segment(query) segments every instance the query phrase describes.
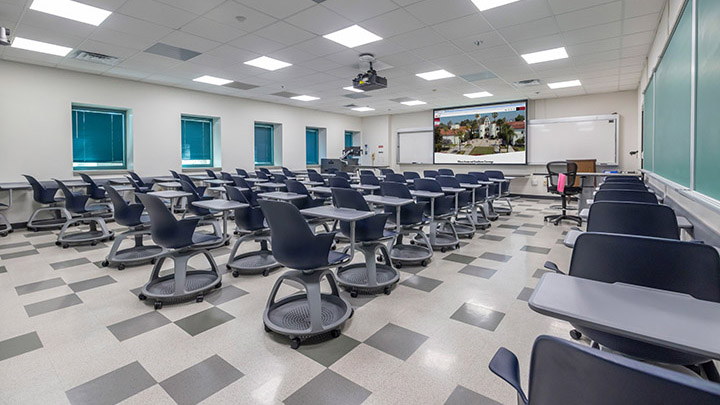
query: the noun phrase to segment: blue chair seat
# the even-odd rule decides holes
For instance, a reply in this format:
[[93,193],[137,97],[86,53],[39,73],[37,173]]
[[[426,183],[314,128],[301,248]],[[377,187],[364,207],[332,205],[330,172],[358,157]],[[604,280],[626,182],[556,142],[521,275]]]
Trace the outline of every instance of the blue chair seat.
[[192,242],[194,245],[199,244],[203,244],[208,243],[215,242],[221,239],[219,236],[212,234],[208,234],[200,232],[195,232],[192,236]]
[[328,263],[331,265],[335,264],[340,263],[350,258],[350,256],[346,254],[336,251],[330,251],[328,255]]

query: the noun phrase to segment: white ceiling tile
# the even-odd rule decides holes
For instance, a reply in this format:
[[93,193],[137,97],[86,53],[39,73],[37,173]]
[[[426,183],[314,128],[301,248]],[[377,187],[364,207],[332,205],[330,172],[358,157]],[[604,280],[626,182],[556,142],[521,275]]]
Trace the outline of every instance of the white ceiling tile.
[[607,24],[603,24],[590,27],[567,31],[563,33],[569,45],[600,40],[620,36],[622,35],[622,22],[618,21]]
[[424,59],[434,59],[453,56],[460,55],[464,52],[450,42],[442,42],[435,44],[415,49],[413,52],[420,57]]
[[262,55],[251,51],[238,48],[231,45],[222,45],[206,53],[209,55],[220,58],[229,62],[236,64],[242,63],[246,61],[254,59]]
[[624,0],[624,10],[625,18],[629,18],[649,14],[653,14],[660,13],[666,3],[666,0]]
[[145,38],[137,36],[131,34],[123,33],[102,27],[100,27],[91,34],[88,39],[117,46],[126,47],[138,51],[143,51],[156,43],[158,40],[151,38]]
[[561,32],[554,17],[542,18],[544,19],[535,20],[519,26],[502,28],[497,31],[509,42],[514,42],[522,40],[545,36],[555,34]]
[[91,52],[112,56],[122,59],[129,57],[137,53],[138,50],[125,47],[113,44],[109,44],[93,40],[85,40],[80,47],[81,50]]
[[402,46],[394,41],[386,40],[382,40],[356,47],[351,49],[357,54],[366,53],[371,53],[380,58],[390,55],[396,54],[402,52],[407,49]]
[[46,66],[56,66],[63,58],[58,56],[15,48],[6,48],[3,54],[3,59],[25,63],[36,64]]
[[547,4],[547,0],[524,0],[487,10],[482,13],[485,17],[492,25],[495,29],[513,26],[517,26],[532,21],[552,16],[553,14]]
[[636,34],[625,35],[622,37],[621,42],[623,47],[628,47],[640,45],[646,45],[649,47],[653,40],[655,35],[655,31],[643,31],[645,32],[634,33]]
[[158,0],[161,2],[190,12],[194,14],[200,15],[205,13],[211,10],[219,5],[226,0],[204,0],[200,1],[196,0]]
[[237,63],[234,61],[230,60],[220,57],[212,55],[208,53],[204,53],[193,58],[192,59],[192,63],[208,67],[212,67],[221,69],[236,65]]
[[285,21],[306,31],[319,35],[324,35],[347,27],[353,25],[351,21],[345,18],[325,7],[321,6],[317,6],[308,8],[286,19]]
[[389,55],[382,58],[381,60],[393,66],[398,67],[404,66],[411,65],[422,62],[424,60],[410,51],[406,52],[398,53],[393,55]]
[[387,0],[364,0],[360,1],[354,0],[325,0],[322,5],[332,10],[336,13],[352,21],[357,23],[377,16],[388,12],[397,9],[397,5]]
[[316,37],[314,38],[294,45],[294,47],[302,51],[307,52],[316,56],[323,56],[348,50],[348,48],[335,42],[322,37]]
[[296,64],[310,60],[315,58],[315,55],[306,52],[294,47],[288,47],[272,53],[268,55],[272,58],[284,61],[289,63]]
[[158,72],[172,67],[180,63],[180,62],[174,59],[147,53],[139,53],[123,62],[118,66],[127,69],[137,69],[144,72]]
[[135,18],[116,13],[113,13],[104,21],[102,25],[98,27],[98,31],[106,29],[131,35],[127,40],[122,35],[117,39],[126,40],[131,43],[133,37],[139,37],[147,40],[153,43],[172,32],[172,29]]
[[[0,17],[4,21],[17,21],[20,17],[24,9],[23,5],[17,4],[13,4],[0,2]],[[6,27],[9,28],[14,28],[14,24],[12,27]]]
[[559,26],[563,31],[567,31],[596,25],[605,24],[622,19],[622,1],[616,1],[614,2],[580,10],[558,15],[556,17]]
[[122,67],[116,66],[109,70],[104,73],[104,75],[123,78],[130,79],[134,79],[138,80],[147,77],[151,75],[151,73],[138,70],[139,69],[129,69]]
[[480,13],[473,13],[466,16],[438,24],[433,25],[432,28],[447,39],[455,39],[488,32],[493,30],[493,28]]
[[29,25],[34,26],[68,35],[83,37],[87,36],[92,33],[96,27],[92,25],[79,22],[69,19],[58,17],[53,15],[32,10],[28,10],[24,16],[22,21],[22,25]]
[[301,29],[282,21],[279,21],[275,23],[254,32],[255,35],[286,45],[292,45],[315,37],[315,35],[307,31]]
[[467,37],[459,38],[450,41],[465,52],[473,52],[506,44],[506,40],[496,31],[492,31],[484,33],[472,35]]
[[246,32],[236,28],[202,17],[192,21],[181,28],[182,31],[207,39],[223,43],[229,42],[246,34]]
[[160,42],[177,47],[192,50],[201,53],[206,52],[219,46],[221,43],[206,39],[180,31],[174,31],[161,39]]
[[426,0],[406,7],[407,11],[421,21],[429,25],[436,24],[466,16],[478,12],[478,10],[471,1],[465,0],[446,0],[442,1],[432,0]]
[[360,25],[364,28],[384,38],[388,38],[397,35],[422,28],[424,24],[403,9],[398,9],[364,21]]
[[597,52],[576,56],[571,58],[574,63],[579,66],[583,65],[592,64],[599,62],[608,61],[614,61],[620,59],[620,49],[611,50],[602,52]]
[[641,46],[636,46],[623,48],[621,54],[623,58],[641,56],[646,56],[649,50],[649,45],[639,45]]
[[17,36],[29,39],[67,47],[75,48],[83,42],[83,37],[61,33],[56,30],[53,26],[43,27],[38,27],[21,24],[12,35],[13,37]]
[[617,49],[621,48],[623,39],[620,37],[615,37],[597,41],[587,42],[580,44],[568,46],[566,49],[570,57],[584,55]]
[[262,55],[266,55],[272,52],[276,51],[285,47],[285,45],[253,34],[249,34],[230,42],[229,45],[250,51],[252,51]]
[[520,41],[511,42],[510,46],[517,51],[518,54],[523,54],[557,48],[566,46],[564,37],[560,34],[553,34],[553,35],[537,37]]
[[317,7],[317,4],[311,0],[274,0],[270,1],[266,0],[236,0],[240,3],[257,10],[280,19],[283,19],[310,7]]
[[[251,32],[274,23],[277,19],[258,11],[237,3],[233,0],[229,0],[204,15],[208,19],[222,23],[230,27],[236,28],[244,31]],[[237,17],[243,17],[246,19],[241,22],[237,20]]]
[[[83,0],[82,3],[97,7],[109,11],[114,11],[124,4],[126,0]],[[18,0],[18,2],[25,3],[25,0]]]
[[321,72],[327,71],[341,67],[342,65],[323,57],[319,57],[321,58],[316,58],[306,61],[299,63],[300,65],[316,71],[323,71]]
[[643,16],[632,18],[627,19],[623,21],[623,34],[630,34],[637,33],[645,31],[655,31],[658,25],[660,18],[660,14],[649,14]]
[[164,4],[154,0],[128,0],[122,7],[118,9],[119,13],[146,21],[166,26],[172,28],[177,29],[194,19],[196,15],[181,9]]
[[604,4],[609,3],[616,0],[547,0],[552,10],[556,14],[560,14],[592,7]]
[[445,40],[429,28],[423,28],[418,30],[395,36],[390,39],[393,42],[408,50],[415,49],[443,42]]

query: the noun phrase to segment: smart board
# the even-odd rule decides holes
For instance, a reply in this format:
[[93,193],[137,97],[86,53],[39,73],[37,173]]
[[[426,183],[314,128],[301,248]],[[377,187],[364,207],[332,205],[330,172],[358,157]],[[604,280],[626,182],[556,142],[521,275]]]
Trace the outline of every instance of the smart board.
[[598,165],[618,165],[618,131],[619,117],[616,113],[611,115],[588,116],[533,120],[529,121],[528,130],[532,137],[528,147],[528,164],[544,165],[550,161],[596,159]]

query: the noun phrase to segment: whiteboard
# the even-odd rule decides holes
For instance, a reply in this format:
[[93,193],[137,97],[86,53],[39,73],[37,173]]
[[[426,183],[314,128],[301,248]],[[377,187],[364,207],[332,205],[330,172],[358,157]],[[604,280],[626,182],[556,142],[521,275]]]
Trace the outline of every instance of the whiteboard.
[[429,127],[413,128],[399,129],[397,133],[398,139],[398,159],[397,164],[433,164],[433,149],[434,145],[433,138],[433,128]]
[[544,165],[550,161],[556,161],[590,159],[596,159],[598,165],[618,165],[618,132],[619,118],[618,114],[606,115],[534,120],[528,122],[528,164]]

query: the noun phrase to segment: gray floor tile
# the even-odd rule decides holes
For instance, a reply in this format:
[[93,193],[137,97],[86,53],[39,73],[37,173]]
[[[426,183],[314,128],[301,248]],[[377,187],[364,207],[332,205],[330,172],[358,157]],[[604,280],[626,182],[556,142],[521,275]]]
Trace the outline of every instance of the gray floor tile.
[[78,252],[84,252],[96,250],[101,249],[105,249],[109,247],[107,244],[103,243],[99,243],[95,245],[84,245],[76,246],[74,249]]
[[142,287],[138,287],[131,290],[130,291],[133,295],[137,297],[141,292],[142,291]]
[[30,238],[44,236],[51,235],[54,233],[51,231],[41,231],[37,232],[31,232],[27,233],[24,235],[26,238]]
[[42,243],[35,244],[33,246],[37,249],[41,249],[50,247],[54,247],[56,246],[54,241],[50,242]]
[[537,232],[531,231],[520,230],[516,230],[512,232],[515,234],[519,234],[529,236],[534,236],[538,233]]
[[521,251],[529,252],[531,253],[546,254],[550,253],[551,249],[549,248],[541,247],[526,245],[521,248]]
[[55,270],[63,269],[80,265],[90,263],[90,262],[87,258],[83,257],[75,259],[73,259],[59,262],[51,263],[51,267]]
[[329,369],[327,369],[282,401],[287,405],[335,405],[339,404],[348,405],[355,405],[360,404],[366,400],[371,394],[371,392]]
[[444,282],[442,281],[431,278],[425,277],[419,275],[415,275],[411,277],[400,283],[402,285],[420,290],[426,292],[430,292]]
[[79,292],[103,286],[110,284],[116,283],[116,280],[111,277],[106,275],[104,276],[82,281],[69,284],[69,287],[75,292]]
[[374,334],[363,343],[403,360],[407,360],[428,338],[428,337],[405,328],[389,323]]
[[8,253],[0,255],[0,259],[5,260],[6,260],[23,257],[33,255],[35,255],[39,253],[36,249],[30,249],[32,250],[27,250],[18,252]]
[[526,223],[525,223],[521,226],[525,227],[537,229],[541,229],[545,227],[542,225]]
[[485,235],[480,236],[480,239],[488,240],[493,241],[501,241],[505,239],[505,237],[494,235],[489,234],[485,234]]
[[514,216],[521,218],[530,218],[534,217],[532,215],[522,214],[517,214]]
[[466,405],[470,404],[477,405],[502,405],[501,403],[466,388],[460,385],[458,385],[453,391],[448,399],[446,400],[445,405]]
[[22,285],[15,287],[16,292],[19,296],[47,289],[58,287],[66,284],[62,278],[58,277],[58,278],[49,279],[31,283]]
[[519,226],[514,225],[502,224],[498,226],[498,228],[511,229],[515,230],[519,228]]
[[235,317],[216,307],[211,308],[181,319],[174,323],[192,336],[195,336],[205,331],[234,319]]
[[219,305],[243,296],[248,294],[248,292],[234,286],[230,285],[229,286],[225,286],[204,298],[206,301],[214,305]]
[[500,254],[489,252],[484,252],[480,257],[480,258],[490,260],[501,262],[508,262],[512,257],[512,256]]
[[352,307],[356,309],[361,307],[373,300],[377,296],[370,294],[372,295],[367,295],[361,294],[356,297],[352,297],[350,293],[345,290],[341,290],[340,295],[350,303]]
[[491,331],[495,331],[495,330],[505,316],[505,314],[485,307],[469,303],[465,303],[449,318]]
[[75,293],[67,295],[27,305],[24,307],[29,317],[32,317],[43,314],[83,303],[83,302]]
[[553,271],[545,269],[538,268],[533,274],[532,277],[537,278],[541,278],[543,274],[550,272],[554,272]]
[[0,266],[0,274],[5,273],[7,273],[7,268],[4,266]]
[[524,287],[517,297],[518,300],[526,301],[527,302],[532,294],[534,290],[534,289],[526,287]]
[[461,273],[470,275],[482,278],[487,279],[491,278],[497,271],[497,270],[479,266],[468,265],[458,272]]
[[[202,401],[241,378],[245,375],[229,363],[216,354],[207,359],[161,382],[160,385],[173,399],[177,403],[183,405],[194,405]],[[238,403],[243,401],[238,397]]]
[[153,311],[148,313],[116,323],[107,327],[110,331],[119,341],[123,341],[171,323],[167,318],[157,311]]
[[452,253],[443,258],[443,260],[446,260],[455,262],[459,263],[468,264],[475,260],[476,258],[477,257],[468,256],[460,254]]
[[22,242],[12,243],[0,245],[0,250],[9,249],[26,246],[30,246],[31,244],[30,242],[24,241],[26,242]]
[[35,331],[29,333],[11,338],[0,342],[0,361],[8,359],[22,354],[42,348],[43,345]]
[[302,344],[297,351],[312,359],[326,367],[329,367],[356,347],[360,342],[345,335],[341,335],[337,338],[331,339],[315,344]]
[[156,383],[155,379],[144,369],[140,363],[136,361],[65,392],[71,404],[75,405],[80,404],[90,404],[95,405],[112,404],[116,404],[138,393],[155,385]]

